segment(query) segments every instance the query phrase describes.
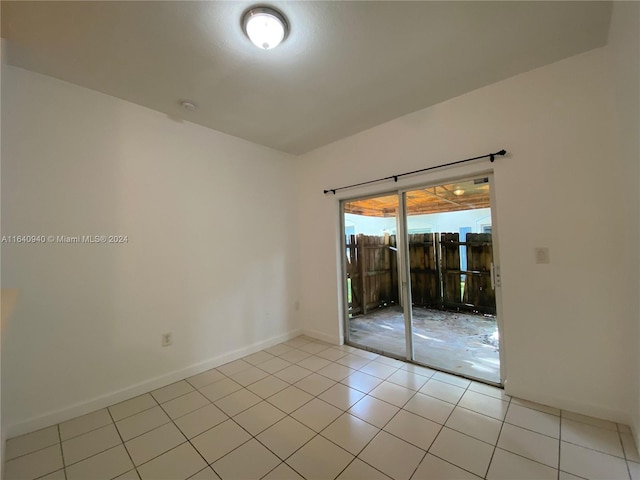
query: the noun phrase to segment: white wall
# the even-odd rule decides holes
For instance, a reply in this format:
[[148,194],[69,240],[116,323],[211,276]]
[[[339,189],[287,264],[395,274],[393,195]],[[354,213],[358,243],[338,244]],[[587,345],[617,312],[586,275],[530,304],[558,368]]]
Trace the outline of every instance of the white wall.
[[[612,131],[612,82],[608,67],[609,49],[602,48],[540,68],[400,118],[306,154],[299,161],[298,184],[301,249],[300,276],[303,330],[338,341],[342,338],[342,315],[339,299],[338,196],[324,195],[321,191],[504,149],[511,153],[492,164],[486,161],[402,180],[398,186],[435,182],[494,170],[498,237],[503,280],[502,295],[507,393],[571,410],[629,423],[635,380],[631,378],[629,368],[637,358],[638,340],[633,335],[639,312],[631,299],[638,295],[637,283],[627,281],[637,272],[637,265],[628,260],[636,256],[637,247],[623,233],[639,219],[628,217],[620,206],[637,199],[638,177],[628,180],[634,191],[620,189],[620,176],[628,166],[615,152]],[[350,198],[394,188],[388,184],[346,191]],[[534,264],[534,247],[549,247],[551,264]]]
[[[288,337],[299,328],[293,310],[296,299],[296,218],[291,158],[283,154],[98,93],[14,67],[4,67],[2,83],[2,235],[128,235],[128,243],[118,245],[58,244],[32,245],[2,245],[2,286],[21,288],[20,301],[2,337],[2,413],[12,435],[50,424],[134,395]],[[160,345],[162,332],[173,332],[173,345],[162,349]]]
[[[640,2],[615,2],[613,10],[608,43],[611,51],[611,69],[613,73],[615,97],[614,124],[614,142],[619,149],[620,163],[619,176],[620,188],[628,190],[631,199],[618,207],[629,220],[627,228],[623,234],[627,243],[637,248],[629,254],[629,262],[636,267],[627,280],[636,289],[627,300],[636,313],[636,321],[635,330],[632,335],[640,344],[640,284],[638,280],[640,276],[640,228],[640,191],[637,183],[640,175]],[[635,394],[633,413],[633,429],[636,436],[636,445],[640,446],[640,345],[635,348],[636,357],[628,370],[634,376]]]

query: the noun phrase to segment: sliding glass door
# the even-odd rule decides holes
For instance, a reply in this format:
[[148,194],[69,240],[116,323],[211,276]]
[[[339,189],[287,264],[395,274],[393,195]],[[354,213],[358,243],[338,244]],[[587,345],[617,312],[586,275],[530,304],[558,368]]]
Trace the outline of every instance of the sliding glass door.
[[407,355],[405,322],[399,283],[398,229],[399,197],[395,194],[355,200],[343,203],[343,215],[345,246],[345,263],[347,334],[348,342],[354,345],[370,349],[386,355],[405,359]]
[[496,384],[501,384],[498,324],[496,303],[494,225],[492,216],[490,177],[482,177],[343,202],[342,209],[345,239],[346,337],[350,344],[460,375]]

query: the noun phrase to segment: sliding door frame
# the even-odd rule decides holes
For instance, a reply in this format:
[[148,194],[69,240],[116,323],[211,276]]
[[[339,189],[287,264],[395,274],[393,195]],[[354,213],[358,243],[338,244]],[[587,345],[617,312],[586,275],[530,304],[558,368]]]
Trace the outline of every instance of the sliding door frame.
[[[396,219],[396,236],[398,248],[398,278],[401,286],[400,291],[400,300],[404,314],[406,349],[406,358],[388,351],[383,354],[423,366],[429,366],[416,361],[414,355],[412,319],[411,286],[408,241],[406,196],[407,192],[480,177],[488,177],[490,187],[490,205],[492,225],[492,243],[494,270],[492,276],[495,280],[496,319],[499,335],[500,385],[504,386],[506,379],[505,346],[504,335],[504,323],[502,311],[502,296],[498,231],[496,193],[494,176],[492,171],[468,172],[463,175],[440,178],[393,190],[384,190],[379,192],[341,199],[339,203],[340,221],[340,239],[342,306],[344,322],[344,337],[345,343],[378,353],[383,353],[378,350],[370,347],[352,342],[349,337],[349,317],[347,275],[345,251],[345,232],[344,204],[356,200],[363,200],[382,196],[397,195],[399,203]],[[486,380],[476,379],[486,383],[495,384]],[[448,370],[439,368],[444,371]]]

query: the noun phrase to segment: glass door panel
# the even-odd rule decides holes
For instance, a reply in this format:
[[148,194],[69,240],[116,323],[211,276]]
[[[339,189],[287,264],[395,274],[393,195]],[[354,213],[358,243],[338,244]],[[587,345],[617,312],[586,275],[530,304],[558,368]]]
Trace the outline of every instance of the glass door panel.
[[399,274],[398,242],[397,238],[399,207],[399,195],[395,193],[389,195],[345,201],[342,205],[345,265],[345,310],[346,336],[348,343],[390,356],[405,359],[407,355],[404,312],[401,300],[402,281]]
[[414,361],[453,373],[494,383],[500,384],[499,338],[496,314],[496,297],[492,280],[493,258],[492,225],[489,177],[475,179],[412,190],[405,193],[408,267],[411,293],[411,335]]

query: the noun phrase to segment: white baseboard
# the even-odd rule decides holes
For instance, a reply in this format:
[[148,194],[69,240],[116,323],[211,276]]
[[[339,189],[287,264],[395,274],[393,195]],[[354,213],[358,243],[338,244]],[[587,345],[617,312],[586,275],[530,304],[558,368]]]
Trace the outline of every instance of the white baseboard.
[[511,396],[572,412],[597,418],[627,425],[631,425],[632,419],[630,415],[626,412],[596,405],[589,404],[571,399],[550,395],[537,391],[531,391],[521,388],[513,388],[507,381],[505,384],[505,393]]
[[79,402],[68,407],[30,418],[26,420],[7,425],[2,434],[3,439],[20,435],[44,428],[115,404],[197,374],[294,338],[302,334],[301,330],[297,329],[284,334],[278,335],[242,348],[231,351],[181,369],[172,371],[165,374],[94,398]]
[[303,329],[302,334],[309,337],[331,344],[336,345],[341,345],[344,343],[342,335],[329,335],[325,333],[319,331],[307,329]]

